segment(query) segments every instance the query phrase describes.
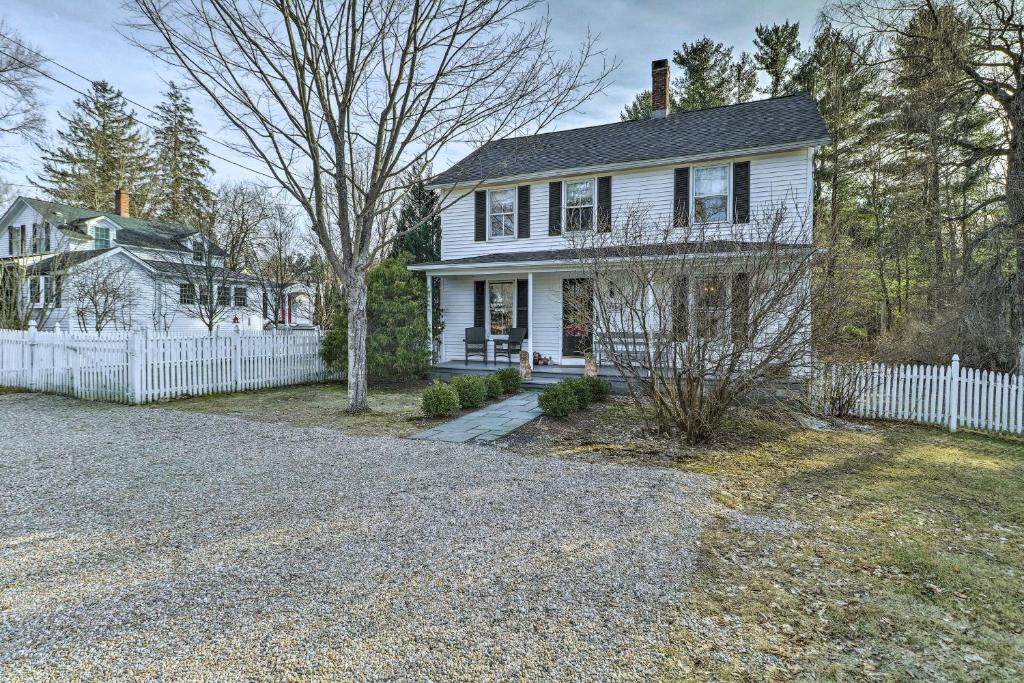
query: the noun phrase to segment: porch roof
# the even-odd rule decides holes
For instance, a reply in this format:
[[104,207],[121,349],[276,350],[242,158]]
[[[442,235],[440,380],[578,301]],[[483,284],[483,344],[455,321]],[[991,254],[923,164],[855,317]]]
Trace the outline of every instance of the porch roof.
[[407,268],[414,271],[474,270],[479,268],[510,267],[529,269],[549,269],[573,265],[590,258],[606,258],[612,260],[620,260],[641,254],[651,256],[703,256],[754,253],[768,249],[805,255],[815,248],[808,244],[785,244],[750,241],[719,240],[713,241],[662,243],[646,245],[615,245],[577,249],[567,248],[558,249],[491,253],[468,257],[412,264]]

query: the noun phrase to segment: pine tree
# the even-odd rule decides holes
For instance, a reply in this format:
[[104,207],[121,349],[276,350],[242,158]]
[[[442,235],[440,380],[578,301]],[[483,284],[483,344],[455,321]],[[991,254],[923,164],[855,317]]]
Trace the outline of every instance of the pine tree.
[[397,222],[397,230],[399,234],[392,247],[392,256],[396,256],[402,252],[411,254],[415,262],[437,261],[440,257],[440,242],[441,234],[438,210],[438,196],[432,191],[427,189],[423,178],[412,184],[401,205]]
[[754,58],[759,68],[766,72],[771,80],[770,85],[761,91],[773,98],[786,93],[788,80],[791,75],[790,62],[800,52],[799,31],[799,21],[792,24],[787,21],[782,24],[760,25],[755,28],[756,37],[754,42],[757,49]]
[[129,110],[122,93],[103,81],[93,83],[88,96],[76,99],[71,114],[58,114],[68,129],[57,131],[58,142],[54,147],[40,146],[44,169],[34,184],[59,201],[96,210],[111,211],[115,191],[121,189],[130,191],[132,199],[130,207],[133,215],[147,217],[150,213],[148,203],[151,187],[151,160],[148,153],[148,141],[140,128],[134,111]]
[[154,141],[155,151],[155,181],[157,190],[153,204],[153,215],[160,220],[178,223],[203,229],[210,220],[213,194],[206,182],[212,171],[207,158],[207,151],[201,141],[202,131],[187,97],[183,91],[172,82],[163,102],[156,109]]
[[626,106],[620,116],[620,121],[628,121],[645,120],[651,117],[653,106],[652,94],[650,90],[644,90],[635,96],[634,101]]
[[684,73],[673,81],[673,108],[682,111],[701,109],[748,101],[753,94],[756,84],[756,70],[749,54],[741,53],[739,60],[733,61],[733,48],[716,42],[706,36],[692,43],[684,43],[681,49],[674,52],[673,61]]

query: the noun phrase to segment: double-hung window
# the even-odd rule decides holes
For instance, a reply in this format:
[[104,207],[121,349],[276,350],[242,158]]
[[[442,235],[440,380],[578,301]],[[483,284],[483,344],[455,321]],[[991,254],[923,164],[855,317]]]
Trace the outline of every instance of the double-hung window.
[[489,282],[489,327],[491,335],[508,335],[513,326],[515,288],[515,282]]
[[565,186],[565,224],[568,231],[590,230],[594,224],[594,180],[584,180],[582,181],[566,181]]
[[198,239],[193,242],[193,249],[192,253],[193,257],[193,261],[202,262],[206,260],[206,251],[204,241]]
[[217,305],[221,307],[228,307],[231,302],[231,288],[228,286],[217,286]]
[[242,308],[247,306],[247,287],[240,287],[236,286],[233,291],[234,303],[234,307]]
[[210,306],[212,302],[212,294],[210,288],[205,286],[199,286],[199,304],[202,306]]
[[489,195],[489,206],[490,238],[497,239],[508,237],[515,237],[515,189],[504,189],[502,190],[490,190]]
[[96,249],[103,249],[111,247],[110,238],[110,231],[109,227],[96,225],[93,229],[93,233],[95,246]]
[[711,276],[697,280],[696,303],[696,326],[698,335],[704,339],[719,339],[723,337],[727,313],[726,306],[726,286],[725,279],[721,276]]
[[182,305],[195,305],[195,287],[190,283],[181,283],[179,286],[179,303]]
[[729,174],[729,166],[698,167],[694,168],[694,182],[693,186],[694,204],[694,223],[707,223],[724,222],[728,221]]

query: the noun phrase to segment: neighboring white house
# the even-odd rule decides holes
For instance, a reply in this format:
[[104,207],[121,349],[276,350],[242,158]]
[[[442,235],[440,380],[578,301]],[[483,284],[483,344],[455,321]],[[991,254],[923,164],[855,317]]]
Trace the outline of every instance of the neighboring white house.
[[[410,269],[427,273],[431,289],[439,285],[444,324],[439,361],[463,361],[465,328],[484,327],[489,340],[504,338],[514,326],[529,330],[524,348],[564,365],[583,364],[582,345],[568,338],[564,295],[582,275],[573,240],[582,234],[606,232],[613,243],[619,233],[614,226],[632,207],[643,206],[653,222],[677,235],[681,255],[693,245],[694,226],[701,228],[703,250],[719,244],[725,253],[736,253],[736,268],[713,276],[728,289],[741,268],[744,249],[758,249],[759,234],[752,217],[770,206],[783,211],[785,241],[809,254],[812,243],[813,154],[830,137],[812,96],[801,94],[716,108],[668,114],[669,73],[667,59],[653,62],[654,115],[648,120],[624,122],[494,141],[485,145],[431,180],[430,186],[450,199],[441,216],[441,261],[411,265]],[[692,279],[681,310],[695,316],[701,281]]]
[[[23,266],[19,292],[4,292],[4,297],[18,296],[18,305],[30,311],[42,330],[58,327],[65,331],[93,331],[97,310],[112,312],[104,331],[132,329],[177,334],[189,334],[208,331],[208,319],[217,326],[239,324],[242,328],[261,329],[270,324],[309,325],[309,309],[285,304],[281,315],[273,315],[268,309],[260,279],[223,269],[223,251],[199,231],[187,226],[133,218],[128,215],[129,199],[126,193],[116,192],[110,213],[19,196],[0,218],[0,264]],[[289,302],[303,295],[299,290],[290,289]],[[217,302],[203,309],[203,301]]]

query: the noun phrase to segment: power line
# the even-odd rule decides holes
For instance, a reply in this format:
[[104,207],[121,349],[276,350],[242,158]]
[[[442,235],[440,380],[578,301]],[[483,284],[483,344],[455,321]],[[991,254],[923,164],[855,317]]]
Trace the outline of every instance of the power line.
[[[57,83],[82,96],[88,98],[88,94],[8,52],[0,47],[0,52],[46,78]],[[42,53],[27,46],[19,41],[8,36],[4,38],[30,52],[42,59],[53,64],[92,85],[97,82],[49,57]],[[274,180],[273,176],[207,150],[208,155],[252,173]],[[124,95],[122,90],[122,97],[128,102],[155,116],[159,115],[156,111]],[[232,146],[201,132],[201,137],[214,143],[235,151]],[[138,119],[139,124],[155,131],[154,127],[146,122]]]

